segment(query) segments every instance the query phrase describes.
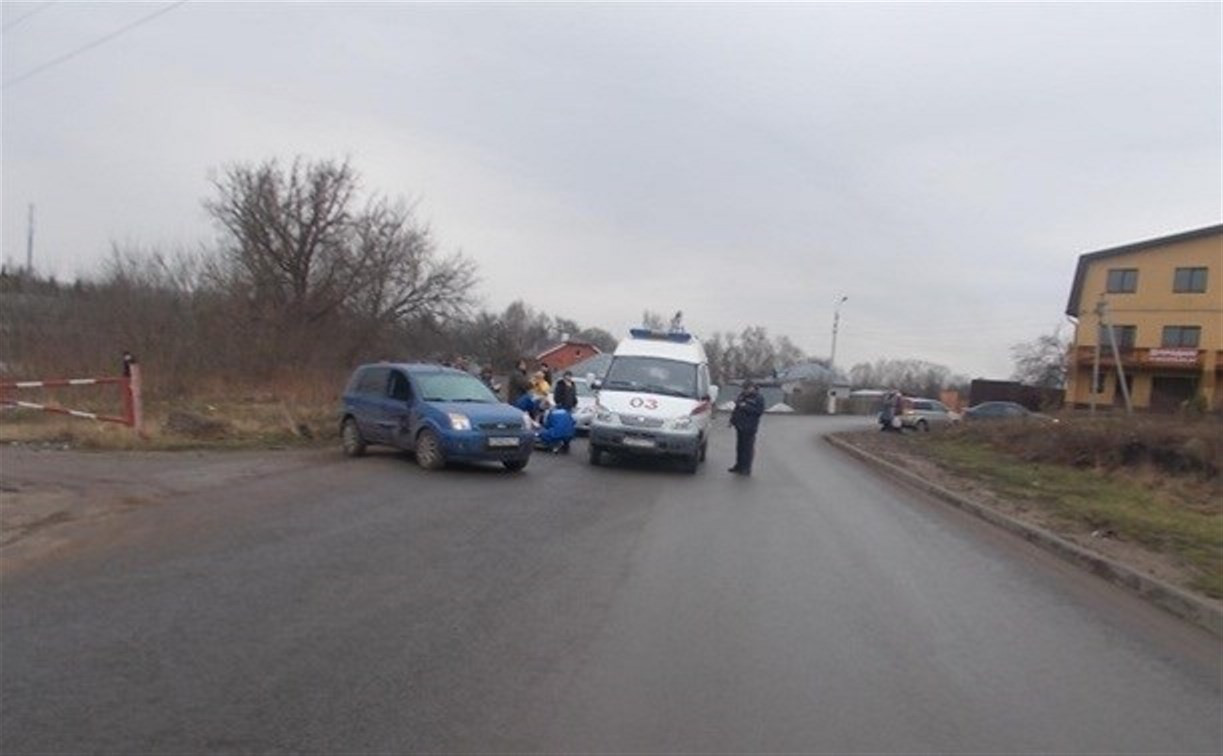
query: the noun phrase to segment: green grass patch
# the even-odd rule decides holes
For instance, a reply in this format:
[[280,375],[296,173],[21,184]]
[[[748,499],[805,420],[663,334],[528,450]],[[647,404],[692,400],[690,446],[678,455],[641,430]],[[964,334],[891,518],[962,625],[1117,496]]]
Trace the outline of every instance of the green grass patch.
[[922,447],[926,455],[953,472],[973,478],[1005,497],[1022,501],[1045,512],[1064,525],[1114,531],[1119,538],[1141,544],[1152,550],[1176,555],[1195,572],[1193,587],[1213,597],[1223,598],[1223,504],[1214,499],[1212,489],[1191,489],[1207,501],[1173,487],[1147,485],[1131,476],[1109,476],[1097,470],[1023,460],[988,446],[948,435],[943,437],[932,435]]

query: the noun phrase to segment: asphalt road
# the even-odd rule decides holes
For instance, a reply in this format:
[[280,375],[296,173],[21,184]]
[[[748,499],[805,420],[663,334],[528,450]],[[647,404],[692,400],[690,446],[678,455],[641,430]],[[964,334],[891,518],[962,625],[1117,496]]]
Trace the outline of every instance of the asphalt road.
[[403,456],[383,452],[358,461],[316,452],[226,486],[198,488],[110,520],[96,543],[10,573],[0,587],[0,751],[20,752],[906,752],[1219,753],[1223,748],[1220,641],[973,519],[887,482],[818,439],[818,434],[851,420],[769,417],[762,428],[754,478],[727,475],[734,438],[719,430],[706,468],[694,476],[656,467],[590,468],[579,445],[571,457],[537,456],[521,476],[470,467],[425,474]]

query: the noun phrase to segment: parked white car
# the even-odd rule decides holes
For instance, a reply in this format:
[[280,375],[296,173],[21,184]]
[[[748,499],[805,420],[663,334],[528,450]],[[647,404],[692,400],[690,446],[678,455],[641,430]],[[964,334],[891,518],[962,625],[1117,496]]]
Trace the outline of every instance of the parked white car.
[[929,431],[931,426],[958,422],[961,418],[958,414],[953,412],[940,401],[931,399],[907,397],[903,399],[902,410],[900,417],[901,427],[921,431]]

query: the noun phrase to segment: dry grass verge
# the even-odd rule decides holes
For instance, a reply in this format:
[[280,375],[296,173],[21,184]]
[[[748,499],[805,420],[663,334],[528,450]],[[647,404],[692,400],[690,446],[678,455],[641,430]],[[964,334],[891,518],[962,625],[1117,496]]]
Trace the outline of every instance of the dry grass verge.
[[96,450],[166,450],[212,448],[253,448],[299,446],[334,442],[337,437],[337,404],[332,401],[292,401],[265,394],[224,400],[157,401],[145,406],[146,439],[141,439],[127,426],[24,410],[8,410],[0,414],[0,443],[41,444]]
[[1029,462],[1040,462],[1106,471],[1151,469],[1169,476],[1189,476],[1202,480],[1216,479],[1223,468],[1223,422],[1213,416],[1192,420],[1161,416],[1109,417],[1094,418],[1069,415],[1056,424],[1041,422],[982,422],[962,423],[948,431],[947,437],[974,443],[981,443]]

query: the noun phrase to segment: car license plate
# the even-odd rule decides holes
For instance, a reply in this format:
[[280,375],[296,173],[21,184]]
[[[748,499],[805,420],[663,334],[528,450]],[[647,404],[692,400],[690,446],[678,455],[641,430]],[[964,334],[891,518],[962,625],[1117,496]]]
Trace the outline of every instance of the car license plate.
[[623,441],[625,446],[642,447],[653,447],[655,444],[654,439],[629,436],[626,436]]
[[503,448],[504,447],[517,447],[520,441],[515,437],[490,437],[487,444],[491,447]]

